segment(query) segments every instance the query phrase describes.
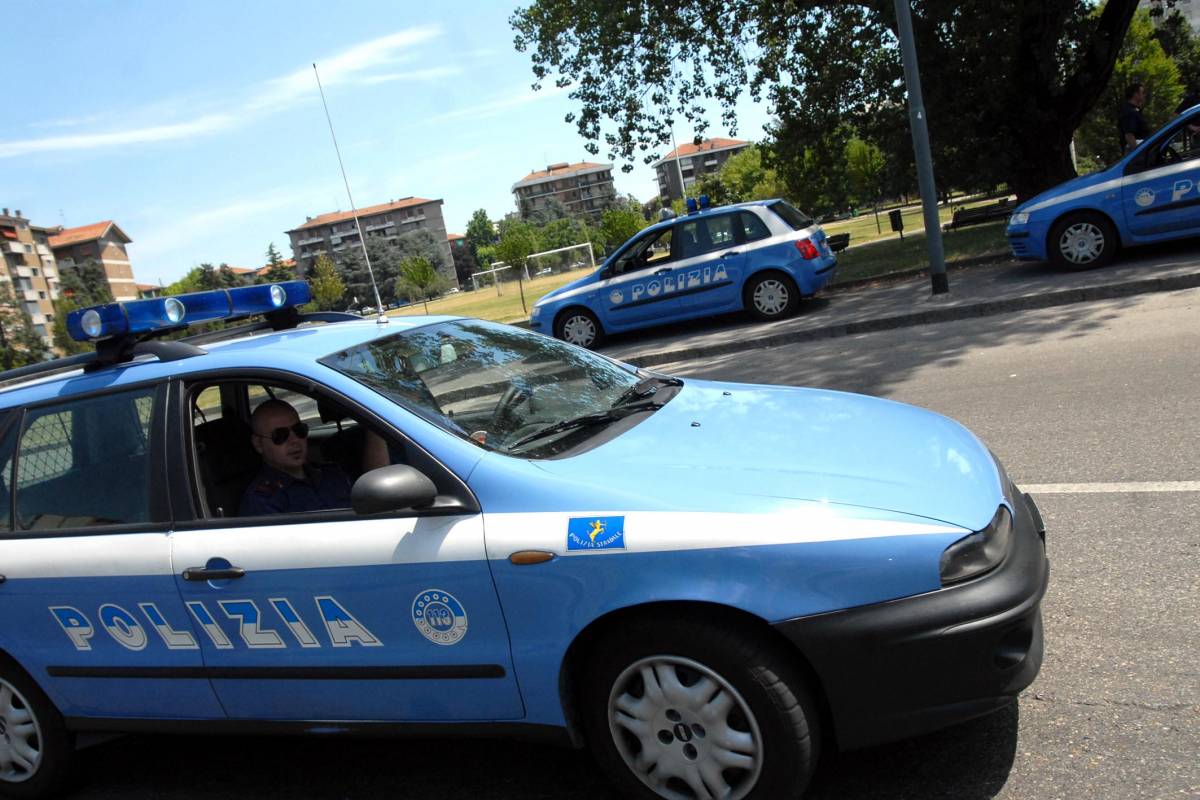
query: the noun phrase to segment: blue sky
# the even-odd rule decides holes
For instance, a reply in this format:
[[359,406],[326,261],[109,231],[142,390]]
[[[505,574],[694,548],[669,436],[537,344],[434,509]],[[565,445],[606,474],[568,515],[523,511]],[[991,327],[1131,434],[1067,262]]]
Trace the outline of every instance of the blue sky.
[[[290,256],[286,232],[312,215],[349,208],[313,77],[312,62],[318,62],[356,202],[363,207],[410,195],[442,199],[448,231],[461,233],[473,209],[484,207],[494,219],[514,209],[511,186],[530,171],[558,161],[608,160],[604,150],[593,160],[565,115],[576,108],[564,90],[533,91],[529,56],[514,51],[508,18],[515,6],[502,3],[293,2],[19,3],[5,18],[6,109],[0,117],[0,203],[39,224],[76,226],[112,218],[134,239],[128,250],[139,283],[171,282],[200,262],[261,266],[269,242]],[[631,174],[614,169],[617,189],[647,200],[657,192],[652,170],[638,159]],[[769,114],[746,98],[739,109],[738,138],[758,139]],[[714,102],[708,136],[727,135]],[[677,123],[677,141],[690,141],[692,131]]]

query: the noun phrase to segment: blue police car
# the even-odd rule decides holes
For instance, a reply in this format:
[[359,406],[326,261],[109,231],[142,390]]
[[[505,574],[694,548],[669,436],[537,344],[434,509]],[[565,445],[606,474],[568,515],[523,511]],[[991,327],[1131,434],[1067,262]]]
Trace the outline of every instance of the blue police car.
[[583,347],[594,348],[609,334],[710,315],[745,310],[761,320],[775,320],[794,313],[801,297],[812,296],[832,278],[836,262],[822,229],[811,218],[781,199],[711,208],[705,196],[698,201],[688,198],[689,214],[662,221],[643,230],[615,251],[594,273],[562,286],[539,299],[531,311],[530,328]]
[[1200,235],[1200,105],[1179,115],[1106,170],[1073,179],[1035,197],[1019,206],[1011,217],[1006,232],[1014,257],[1029,260],[1050,260],[1063,267],[1082,269],[1101,266],[1115,258],[1118,248]]
[[[952,420],[903,404],[837,392],[680,379],[631,367],[541,334],[468,318],[408,317],[367,321],[351,314],[298,312],[310,293],[303,281],[93,307],[71,312],[68,328],[97,351],[0,374],[0,796],[27,798],[51,794],[69,775],[79,732],[292,732],[526,736],[590,749],[625,795],[649,798],[792,798],[801,795],[822,747],[854,748],[917,734],[1001,708],[1036,678],[1043,652],[1040,605],[1049,577],[1038,510],[977,438]],[[183,331],[190,323],[245,321],[208,332]],[[308,481],[302,506],[276,495]],[[350,493],[325,492],[328,475],[345,476]]]

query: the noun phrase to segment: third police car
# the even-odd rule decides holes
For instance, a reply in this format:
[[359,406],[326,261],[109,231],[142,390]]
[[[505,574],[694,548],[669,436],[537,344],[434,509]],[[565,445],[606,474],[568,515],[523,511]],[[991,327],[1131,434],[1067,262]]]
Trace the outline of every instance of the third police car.
[[[27,798],[50,794],[72,771],[75,735],[83,731],[286,732],[527,736],[589,748],[627,797],[792,799],[802,792],[823,747],[854,748],[916,734],[1001,708],[1033,680],[1042,661],[1041,600],[1049,579],[1039,515],[984,445],[960,424],[912,406],[831,391],[685,380],[636,369],[538,333],[468,318],[410,317],[367,321],[353,315],[297,313],[309,290],[300,282],[100,306],[72,312],[68,327],[98,351],[0,374],[0,795]],[[354,485],[347,498],[310,512],[243,501],[331,473]],[[167,340],[187,324],[258,312],[266,320]],[[305,451],[319,465],[294,478],[266,468]]]
[[837,263],[821,228],[812,219],[783,200],[768,200],[715,208],[708,207],[707,196],[698,200],[688,199],[689,214],[652,225],[626,242],[594,273],[552,291],[538,301],[531,312],[530,327],[589,349],[601,343],[606,334],[745,309],[763,321],[781,318],[794,312],[801,297],[811,296],[828,283]]
[[1039,195],[1019,206],[1011,217],[1006,233],[1013,254],[1020,259],[1050,260],[1062,266],[1081,269],[1101,266],[1111,261],[1120,247],[1151,243],[1200,235],[1200,105],[1178,116],[1113,165],[1100,172],[1078,177]]

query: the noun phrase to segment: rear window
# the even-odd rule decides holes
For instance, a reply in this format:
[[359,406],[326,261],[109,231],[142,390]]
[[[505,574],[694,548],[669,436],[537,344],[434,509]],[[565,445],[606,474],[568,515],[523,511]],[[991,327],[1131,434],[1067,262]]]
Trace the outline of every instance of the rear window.
[[813,224],[813,219],[788,203],[784,201],[779,201],[767,207],[782,219],[795,230],[800,230],[808,227]]

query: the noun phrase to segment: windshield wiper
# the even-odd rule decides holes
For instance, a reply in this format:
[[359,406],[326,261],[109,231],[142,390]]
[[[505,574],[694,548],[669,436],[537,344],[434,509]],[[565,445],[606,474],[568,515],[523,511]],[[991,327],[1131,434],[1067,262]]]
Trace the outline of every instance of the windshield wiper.
[[592,413],[561,421],[527,435],[507,447],[510,451],[537,440],[562,432],[573,429],[596,425],[608,424],[643,411],[652,411],[662,407],[663,403],[652,401],[637,404],[628,405],[602,412]]
[[684,383],[680,378],[657,376],[652,375],[641,380],[621,394],[614,402],[612,408],[619,408],[632,401],[637,400],[653,395],[663,386],[680,386]]

